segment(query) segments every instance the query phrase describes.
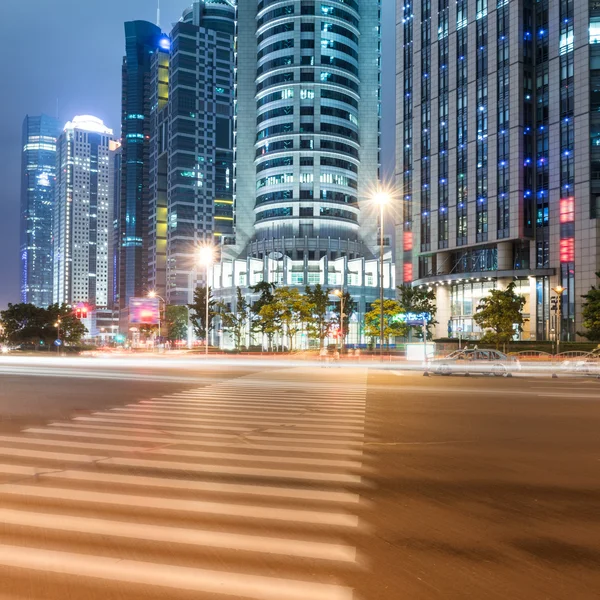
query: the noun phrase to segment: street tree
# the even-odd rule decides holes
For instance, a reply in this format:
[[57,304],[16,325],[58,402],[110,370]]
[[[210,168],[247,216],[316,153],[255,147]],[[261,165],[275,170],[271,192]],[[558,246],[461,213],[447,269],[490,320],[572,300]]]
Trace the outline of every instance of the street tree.
[[482,341],[495,344],[497,350],[501,344],[509,344],[515,334],[522,332],[524,320],[522,312],[525,302],[525,298],[515,292],[515,283],[511,282],[505,290],[491,290],[487,296],[482,298],[474,316],[474,321],[485,331]]
[[235,348],[238,350],[242,347],[248,321],[249,305],[242,293],[241,289],[237,286],[236,291],[236,304],[234,309],[230,309],[226,303],[222,302],[218,304],[219,314],[221,319],[221,323],[224,330],[230,332],[233,336]]
[[[592,286],[586,295],[582,295],[582,299],[586,301],[582,305],[582,309],[583,325],[587,330],[578,334],[592,341],[600,341],[600,287]],[[596,276],[600,279],[600,272],[596,272]]]
[[[206,328],[206,312],[207,290],[207,286],[198,286],[194,291],[193,302],[187,305],[190,311],[190,321],[197,337],[204,339],[207,335]],[[212,288],[208,287],[208,306],[209,310],[208,331],[212,330],[214,316],[217,314],[216,307],[216,302],[212,295]]]
[[307,330],[308,334],[311,338],[319,341],[319,347],[322,348],[329,331],[330,323],[328,316],[329,302],[329,291],[323,289],[319,283],[312,288],[306,285],[305,294],[309,307],[310,314],[307,323]]
[[293,350],[294,341],[298,333],[301,332],[310,318],[311,312],[311,305],[306,296],[301,294],[297,288],[283,287],[278,287],[273,294],[273,300],[280,324],[282,335],[286,336],[288,340],[288,350]]
[[[404,312],[398,300],[392,299],[385,299],[383,304],[384,312],[384,340],[389,340],[390,337],[405,336],[408,330],[408,326],[402,321],[400,317]],[[374,340],[380,337],[381,309],[381,303],[379,299],[372,303],[370,311],[365,314],[365,334]]]
[[348,291],[345,291],[343,295],[343,302],[344,316],[342,324],[341,313],[342,304],[341,299],[334,304],[333,311],[334,315],[333,322],[338,326],[340,335],[341,335],[343,339],[348,332],[350,319],[354,313],[356,309],[355,303],[351,295]]
[[[272,330],[272,324],[271,319],[266,318],[266,313],[261,316],[261,311],[263,307],[273,302],[273,293],[276,287],[276,284],[264,281],[262,281],[250,287],[251,292],[255,294],[260,294],[258,299],[251,306],[249,315],[250,321],[250,331],[253,333],[259,333],[263,336],[267,336],[267,329]],[[275,334],[271,333],[268,339],[270,345]]]
[[57,329],[54,324],[59,320],[61,321],[60,326],[61,338],[64,343],[69,344],[79,344],[88,331],[80,319],[77,318],[72,307],[64,303],[61,304],[52,304],[47,309],[47,322],[48,338],[55,338],[57,334]]
[[262,305],[256,318],[255,323],[257,330],[267,337],[267,347],[271,352],[273,349],[273,343],[275,336],[281,333],[281,317],[278,306],[272,300],[271,302],[262,304]]
[[187,338],[188,318],[188,310],[186,306],[176,305],[167,305],[165,308],[165,317],[164,321],[166,332],[166,336],[169,341],[174,342],[185,340]]
[[[436,302],[436,295],[434,289],[415,287],[409,284],[398,285],[398,301],[404,313],[427,313],[431,316],[427,323],[427,339],[432,339],[432,333],[430,329],[439,323],[434,319],[437,311]],[[422,339],[423,335],[422,326],[409,326],[408,333],[415,332],[418,338]]]

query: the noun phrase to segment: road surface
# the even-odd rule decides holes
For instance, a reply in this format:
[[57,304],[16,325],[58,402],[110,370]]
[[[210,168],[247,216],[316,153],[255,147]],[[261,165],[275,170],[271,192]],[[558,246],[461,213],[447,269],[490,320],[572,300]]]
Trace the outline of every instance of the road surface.
[[176,600],[241,599],[278,600],[597,599],[600,595],[600,385],[597,379],[534,377],[428,377],[374,368],[318,368],[294,364],[199,361],[192,363],[74,361],[31,363],[0,361],[0,599],[5,600]]

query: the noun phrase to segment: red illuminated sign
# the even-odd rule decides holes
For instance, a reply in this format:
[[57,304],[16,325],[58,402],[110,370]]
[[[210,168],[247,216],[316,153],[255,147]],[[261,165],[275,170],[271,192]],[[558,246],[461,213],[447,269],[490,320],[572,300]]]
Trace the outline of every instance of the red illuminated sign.
[[569,198],[560,199],[559,212],[559,217],[560,223],[567,223],[575,221],[574,206],[574,198],[570,197]]
[[412,263],[404,263],[403,268],[403,280],[405,283],[412,282],[413,278],[413,268]]
[[131,298],[129,305],[129,322],[132,324],[157,325],[160,321],[159,306],[160,301],[158,297],[153,298],[145,297],[139,297],[135,298]]
[[560,263],[569,262],[573,262],[575,258],[574,242],[574,238],[560,239]]
[[404,251],[408,251],[412,250],[413,246],[413,236],[412,232],[404,232],[403,245],[403,249]]

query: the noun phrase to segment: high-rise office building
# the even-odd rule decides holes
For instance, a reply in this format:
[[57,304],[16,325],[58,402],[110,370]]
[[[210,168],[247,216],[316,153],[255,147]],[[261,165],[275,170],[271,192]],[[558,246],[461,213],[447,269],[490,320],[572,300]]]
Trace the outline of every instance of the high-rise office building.
[[126,51],[122,68],[122,118],[121,129],[122,155],[120,204],[118,218],[119,243],[116,248],[118,269],[118,296],[120,309],[126,311],[130,298],[144,295],[148,290],[150,187],[149,183],[151,122],[151,64],[154,56],[159,50],[168,51],[169,43],[157,25],[143,21],[125,22]]
[[54,276],[53,295],[54,302],[73,304],[85,303],[93,307],[101,308],[109,306],[109,252],[113,227],[111,219],[113,196],[111,153],[112,131],[99,119],[88,115],[76,117],[66,125],[58,140],[57,151],[57,175],[54,206],[53,231]]
[[[397,183],[403,194],[403,215],[397,233],[398,278],[404,282],[436,288],[440,335],[475,337],[481,334],[472,318],[480,299],[494,288],[503,288],[512,281],[526,298],[524,339],[550,339],[560,330],[563,340],[573,340],[581,329],[581,297],[593,283],[600,266],[600,116],[600,8],[579,0],[538,1],[449,0],[398,2],[397,119]],[[562,322],[558,324],[551,310],[551,297],[561,285]]]
[[39,116],[28,116],[24,119],[22,131],[21,212],[21,222],[20,226],[21,240],[20,247],[21,269],[21,301],[41,306],[52,304],[53,269],[52,254],[52,216],[56,175],[56,145],[60,130],[58,120],[44,115]]
[[[251,286],[262,280],[302,287],[317,284],[346,287],[357,300],[359,316],[379,294],[379,257],[378,210],[371,201],[379,176],[380,73],[380,2],[354,0],[321,2],[294,0],[274,2],[252,0],[238,3],[236,85],[236,190],[235,195],[236,245],[223,246],[223,259],[214,269],[214,286],[221,297],[231,297],[236,286]],[[387,252],[384,282],[387,293],[393,294],[394,284],[391,255]]]
[[[233,232],[233,126],[235,10],[231,3],[220,0],[194,1],[171,31],[171,51],[169,59],[158,56],[154,57],[153,84],[152,182],[152,220],[157,249],[155,256],[157,290],[161,289],[161,258],[166,257],[166,301],[172,304],[190,303],[195,286],[204,280],[204,271],[197,266],[197,247],[203,243],[229,243]],[[166,256],[159,251],[165,246]],[[168,77],[168,98],[165,92]],[[160,216],[166,212],[166,221]]]

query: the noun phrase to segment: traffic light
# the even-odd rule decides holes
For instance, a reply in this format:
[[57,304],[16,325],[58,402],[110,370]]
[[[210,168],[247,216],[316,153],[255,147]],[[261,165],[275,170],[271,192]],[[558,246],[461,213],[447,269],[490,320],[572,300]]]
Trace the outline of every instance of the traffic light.
[[82,310],[82,318],[86,319],[88,316],[88,307],[84,305],[81,310]]
[[82,317],[82,310],[81,308],[77,308],[75,312],[76,317],[77,319],[81,319]]

